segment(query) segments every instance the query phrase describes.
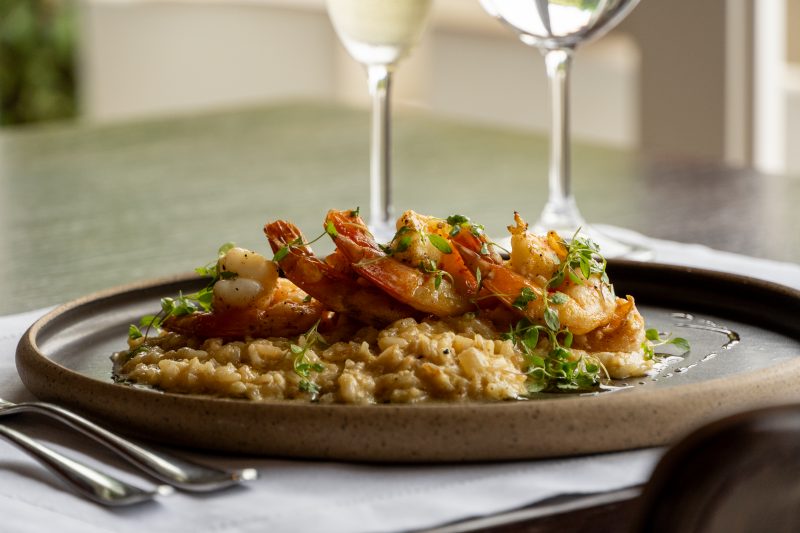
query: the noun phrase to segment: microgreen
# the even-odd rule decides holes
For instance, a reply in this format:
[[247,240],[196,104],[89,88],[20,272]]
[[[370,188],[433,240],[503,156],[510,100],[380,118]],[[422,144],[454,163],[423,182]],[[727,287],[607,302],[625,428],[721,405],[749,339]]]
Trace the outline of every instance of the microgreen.
[[448,254],[452,254],[452,249],[449,243],[446,239],[441,236],[437,234],[428,234],[427,236],[432,245],[436,248],[443,253]]
[[[592,390],[599,384],[602,365],[594,359],[586,356],[575,358],[570,350],[574,336],[566,328],[559,330],[533,323],[526,319],[522,319],[501,337],[512,341],[523,354],[527,364],[527,388],[530,393],[549,391],[569,391]],[[547,347],[538,348],[539,340],[544,335],[547,340]]]
[[137,339],[143,337],[143,335],[139,327],[135,325],[131,324],[129,327],[128,337],[131,339]]
[[565,293],[560,292],[556,292],[549,297],[549,302],[554,305],[560,305],[567,302],[568,298]]
[[399,253],[403,253],[410,247],[412,240],[412,235],[405,235],[413,230],[407,226],[401,226],[396,232],[395,234],[387,245],[378,245],[384,253],[389,256]]
[[454,282],[451,274],[438,268],[432,260],[428,259],[419,263],[418,267],[423,273],[432,274],[434,275],[434,289],[437,291],[440,287],[444,276],[447,276],[451,283]]
[[335,228],[332,222],[328,221],[326,224],[325,229],[322,233],[310,241],[306,242],[303,241],[302,237],[298,237],[287,243],[278,250],[273,256],[273,261],[279,262],[285,258],[293,247],[308,246],[318,241],[326,235],[328,235],[334,238],[338,237],[338,233]]
[[599,246],[590,239],[579,236],[580,228],[573,236],[569,243],[563,242],[567,251],[566,256],[560,263],[556,272],[548,282],[548,288],[555,289],[561,286],[567,277],[574,283],[581,284],[593,274],[599,274],[603,282],[608,285],[609,281],[606,272],[607,261],[600,253]]
[[171,316],[184,316],[199,311],[211,311],[213,296],[213,285],[221,279],[231,279],[236,277],[236,273],[225,271],[220,271],[218,264],[220,259],[236,245],[234,243],[228,242],[219,247],[216,260],[195,269],[200,276],[211,278],[206,286],[195,293],[187,294],[180,293],[176,298],[168,297],[160,299],[161,309],[157,315],[146,315],[141,317],[138,325],[129,325],[128,337],[132,340],[142,338],[146,339],[150,331],[160,329],[164,321]]
[[658,356],[654,349],[660,346],[672,345],[679,349],[681,353],[678,355],[684,355],[691,350],[688,340],[681,337],[674,337],[670,334],[663,338],[661,334],[656,328],[648,328],[645,333],[646,340],[642,342],[641,346],[644,353],[645,360],[651,360]]
[[393,251],[395,253],[401,253],[406,251],[409,247],[411,243],[411,237],[407,235],[398,239],[397,244]]
[[470,223],[470,218],[462,215],[457,214],[453,215],[447,217],[446,221],[449,225],[454,226],[461,226],[462,224],[466,224]]
[[526,286],[521,289],[520,293],[512,303],[513,306],[519,309],[525,309],[530,302],[536,300],[537,296],[535,292],[529,287]]
[[325,233],[334,238],[338,237],[338,233],[332,221],[327,221],[325,228]]
[[456,214],[447,217],[446,222],[453,227],[450,232],[450,236],[455,236],[459,234],[462,229],[467,229],[473,236],[478,237],[482,236],[484,234],[485,230],[484,226],[479,224],[473,223],[470,218],[465,216]]
[[313,363],[308,360],[308,351],[316,344],[324,345],[325,341],[319,334],[317,330],[319,324],[319,320],[304,336],[305,341],[303,346],[294,343],[290,344],[290,353],[294,356],[293,367],[294,371],[301,379],[298,385],[300,390],[309,394],[314,401],[321,390],[319,386],[309,379],[311,372],[321,372],[325,370],[324,365],[318,362]]

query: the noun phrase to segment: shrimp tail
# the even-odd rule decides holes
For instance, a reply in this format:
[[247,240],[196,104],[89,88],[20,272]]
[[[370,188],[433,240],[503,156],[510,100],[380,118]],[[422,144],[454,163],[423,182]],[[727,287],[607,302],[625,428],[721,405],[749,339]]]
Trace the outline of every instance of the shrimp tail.
[[369,285],[363,285],[354,277],[345,272],[340,258],[330,262],[324,261],[315,256],[305,241],[299,229],[291,223],[279,220],[267,224],[264,229],[271,247],[277,255],[281,250],[285,250],[278,262],[286,277],[314,298],[322,302],[331,310],[348,315],[366,324],[381,327],[405,317],[419,317],[419,313],[376,288]]

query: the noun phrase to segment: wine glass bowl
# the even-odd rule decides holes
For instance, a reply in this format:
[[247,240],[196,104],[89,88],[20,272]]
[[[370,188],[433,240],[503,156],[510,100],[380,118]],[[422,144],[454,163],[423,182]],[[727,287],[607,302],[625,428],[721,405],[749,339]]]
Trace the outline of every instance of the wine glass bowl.
[[432,0],[327,0],[328,13],[340,41],[351,56],[366,67],[369,90],[372,98],[372,118],[370,148],[370,183],[369,228],[379,241],[389,242],[395,233],[392,210],[392,186],[390,161],[391,109],[391,87],[392,75],[397,63],[407,56],[420,39],[430,11]]
[[578,45],[600,37],[614,27],[638,4],[638,0],[480,0],[483,7],[488,13],[502,22],[516,32],[525,44],[546,49],[573,48]]
[[328,0],[328,12],[335,30],[346,50],[357,61],[365,65],[394,65],[404,58],[420,40],[430,8],[432,0],[391,0],[387,2],[379,2],[367,0]]
[[491,15],[513,30],[525,44],[538,48],[544,56],[550,91],[551,128],[547,203],[534,227],[536,231],[556,230],[568,239],[578,231],[598,243],[606,257],[646,258],[650,253],[637,246],[614,239],[589,226],[581,215],[571,189],[569,117],[569,83],[572,58],[576,46],[605,34],[616,25],[638,4],[640,0],[480,0],[481,5]]

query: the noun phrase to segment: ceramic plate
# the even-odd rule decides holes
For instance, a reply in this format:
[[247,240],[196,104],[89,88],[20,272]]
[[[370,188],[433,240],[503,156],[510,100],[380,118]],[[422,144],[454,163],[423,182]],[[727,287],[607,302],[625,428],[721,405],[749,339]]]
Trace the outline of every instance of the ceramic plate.
[[167,443],[201,449],[272,456],[396,462],[507,460],[559,456],[627,449],[669,443],[697,425],[737,410],[800,400],[800,291],[743,277],[680,267],[612,260],[608,268],[618,294],[633,294],[648,325],[688,338],[693,350],[684,358],[671,361],[655,375],[615,383],[619,388],[592,394],[549,394],[521,402],[355,406],[310,404],[293,401],[256,402],[167,393],[115,383],[111,377],[111,353],[125,348],[128,325],[159,308],[159,298],[196,289],[201,283],[194,277],[186,276],[131,285],[91,295],[59,307],[35,323],[21,340],[17,352],[17,367],[24,384],[40,399],[72,407],[130,434]]

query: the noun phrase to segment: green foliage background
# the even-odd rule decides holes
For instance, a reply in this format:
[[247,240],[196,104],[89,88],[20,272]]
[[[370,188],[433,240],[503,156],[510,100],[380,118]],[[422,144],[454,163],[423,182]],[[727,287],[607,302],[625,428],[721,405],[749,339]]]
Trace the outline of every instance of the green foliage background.
[[77,114],[76,91],[76,0],[0,0],[0,125],[18,124],[73,117]]

